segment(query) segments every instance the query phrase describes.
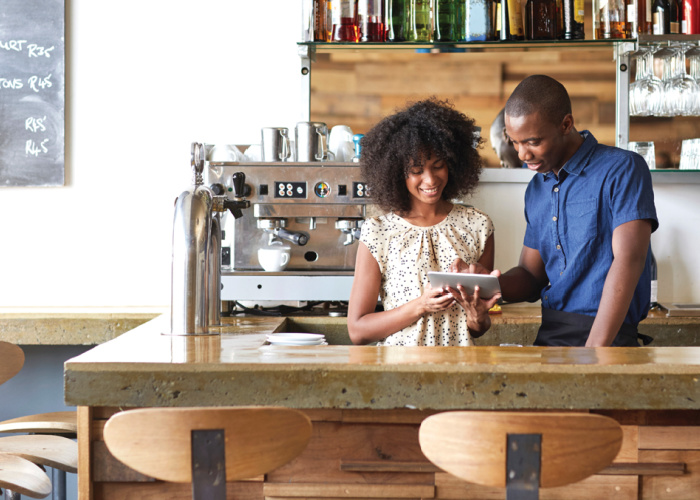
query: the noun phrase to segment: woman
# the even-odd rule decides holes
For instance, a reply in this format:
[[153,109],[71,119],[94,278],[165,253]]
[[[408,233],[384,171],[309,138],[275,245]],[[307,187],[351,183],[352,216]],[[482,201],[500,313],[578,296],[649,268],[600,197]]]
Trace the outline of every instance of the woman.
[[[467,264],[478,263],[491,271],[494,263],[493,224],[487,215],[474,208],[453,204],[449,200],[470,194],[477,185],[482,161],[476,149],[480,142],[472,119],[457,111],[448,103],[432,98],[414,104],[380,122],[362,140],[361,168],[364,179],[370,187],[373,202],[387,214],[369,218],[363,223],[348,314],[348,329],[353,344],[364,344],[377,341],[381,345],[438,345],[445,346],[472,345],[471,338],[483,335],[491,325],[488,310],[501,296],[495,296],[486,302],[478,298],[478,290],[468,296],[463,288],[442,290],[429,287],[427,275],[429,271],[455,271],[460,260]],[[375,312],[378,296],[382,299],[384,311]]]

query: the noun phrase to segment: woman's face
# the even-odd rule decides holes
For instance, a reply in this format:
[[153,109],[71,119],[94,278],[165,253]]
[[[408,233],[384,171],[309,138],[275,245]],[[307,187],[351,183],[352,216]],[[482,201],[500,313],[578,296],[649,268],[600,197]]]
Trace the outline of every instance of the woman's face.
[[412,199],[411,204],[419,203],[430,204],[438,203],[442,198],[442,193],[448,181],[448,168],[446,162],[435,157],[431,153],[422,163],[409,167],[406,180],[406,185]]

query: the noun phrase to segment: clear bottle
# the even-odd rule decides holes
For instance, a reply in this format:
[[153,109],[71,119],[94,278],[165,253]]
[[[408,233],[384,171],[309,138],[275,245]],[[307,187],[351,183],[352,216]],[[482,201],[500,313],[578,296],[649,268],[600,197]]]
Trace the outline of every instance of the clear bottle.
[[467,41],[484,41],[495,39],[492,18],[492,9],[489,0],[466,0],[465,6],[466,19],[465,23],[465,35],[464,39]]
[[593,34],[595,39],[613,39],[626,38],[629,36],[626,7],[624,0],[593,0],[594,28]]
[[358,16],[360,31],[360,42],[382,42],[386,41],[386,32],[384,6],[384,0],[358,0]]
[[654,0],[652,6],[652,30],[654,35],[670,34],[670,6],[668,0]]
[[525,11],[526,21],[526,38],[529,40],[552,40],[557,38],[557,19],[556,0],[527,0]]
[[521,5],[519,0],[501,0],[501,19],[500,40],[524,40],[524,34]]
[[407,33],[407,41],[426,42],[433,42],[433,0],[407,0],[409,3],[409,17]]
[[583,0],[563,0],[563,38],[568,40],[585,38],[584,29],[584,4]]
[[465,39],[464,30],[464,18],[465,4],[464,0],[435,0],[435,41],[441,42],[460,41]]
[[333,0],[332,5],[333,20],[332,37],[332,42],[359,42],[359,28],[358,19],[357,0]]

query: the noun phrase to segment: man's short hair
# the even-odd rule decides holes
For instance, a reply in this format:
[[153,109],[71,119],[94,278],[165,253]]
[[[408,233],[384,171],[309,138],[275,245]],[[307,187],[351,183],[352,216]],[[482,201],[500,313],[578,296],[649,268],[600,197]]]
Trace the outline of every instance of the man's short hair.
[[509,98],[505,107],[505,114],[512,117],[522,117],[538,111],[543,117],[558,125],[562,122],[565,116],[571,113],[571,102],[565,87],[558,81],[546,75],[532,75],[520,82]]

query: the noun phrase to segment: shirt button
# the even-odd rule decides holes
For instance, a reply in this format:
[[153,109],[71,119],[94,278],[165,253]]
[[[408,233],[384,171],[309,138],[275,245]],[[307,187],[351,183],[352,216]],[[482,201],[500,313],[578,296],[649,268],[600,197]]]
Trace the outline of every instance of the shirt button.
[[553,217],[552,218],[553,221],[557,221],[557,217],[555,216]]
[[559,250],[561,249],[561,246],[560,245],[556,245],[556,249]]
[[563,275],[563,272],[560,272],[560,276]]
[[547,300],[548,300],[548,296],[545,296],[544,299]]
[[557,187],[555,187],[554,190],[554,192],[559,192],[559,188]]

